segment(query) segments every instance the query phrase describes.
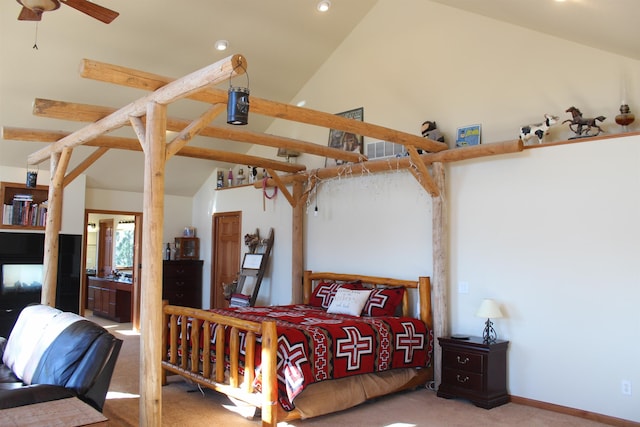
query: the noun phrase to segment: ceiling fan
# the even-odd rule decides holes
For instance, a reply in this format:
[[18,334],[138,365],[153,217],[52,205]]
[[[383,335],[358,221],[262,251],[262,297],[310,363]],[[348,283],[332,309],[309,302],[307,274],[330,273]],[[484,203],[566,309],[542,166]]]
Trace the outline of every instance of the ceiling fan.
[[59,8],[61,3],[67,5],[100,21],[108,24],[114,20],[119,14],[119,13],[98,5],[86,0],[17,0],[23,7],[18,17],[18,20],[33,21],[40,21],[43,13],[55,10]]

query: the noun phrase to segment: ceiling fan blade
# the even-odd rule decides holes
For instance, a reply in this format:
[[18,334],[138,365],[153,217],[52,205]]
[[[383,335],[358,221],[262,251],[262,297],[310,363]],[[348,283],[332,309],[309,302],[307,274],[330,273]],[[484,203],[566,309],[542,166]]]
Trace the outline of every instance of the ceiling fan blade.
[[18,17],[18,20],[31,21],[40,21],[42,17],[42,12],[37,12],[27,8],[23,6],[23,7]]
[[113,21],[119,14],[119,13],[96,4],[85,0],[62,0],[61,2],[75,9],[107,24]]

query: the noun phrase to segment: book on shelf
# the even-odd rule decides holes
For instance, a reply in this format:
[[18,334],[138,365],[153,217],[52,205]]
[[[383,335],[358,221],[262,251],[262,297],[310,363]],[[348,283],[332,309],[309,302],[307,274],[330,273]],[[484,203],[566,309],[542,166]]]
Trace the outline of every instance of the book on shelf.
[[12,225],[36,227],[43,227],[46,223],[47,201],[40,203],[34,203],[32,194],[16,194],[13,198],[10,204],[5,203],[3,206],[3,225]]
[[250,296],[242,294],[236,293],[231,295],[230,304],[229,302],[229,307],[248,307],[250,304]]

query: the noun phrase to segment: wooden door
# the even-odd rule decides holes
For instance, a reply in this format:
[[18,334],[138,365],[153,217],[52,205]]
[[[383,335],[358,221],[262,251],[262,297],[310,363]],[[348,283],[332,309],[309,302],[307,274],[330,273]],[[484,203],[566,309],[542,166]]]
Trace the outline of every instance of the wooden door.
[[228,306],[228,302],[224,299],[223,290],[223,284],[232,282],[236,279],[240,266],[241,238],[241,212],[214,213],[213,222],[212,251],[211,300],[211,307],[216,308],[223,308]]
[[98,248],[98,266],[97,277],[106,277],[112,275],[113,249],[114,225],[114,220],[112,219],[99,220],[99,232],[98,239],[99,237]]

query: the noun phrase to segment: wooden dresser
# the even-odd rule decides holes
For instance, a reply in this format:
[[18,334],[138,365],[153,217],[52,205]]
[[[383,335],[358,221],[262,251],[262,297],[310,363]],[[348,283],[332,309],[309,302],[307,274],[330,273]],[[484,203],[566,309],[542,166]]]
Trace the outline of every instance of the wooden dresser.
[[500,340],[490,344],[484,343],[482,337],[470,337],[466,340],[440,337],[439,342],[442,349],[442,380],[437,392],[437,396],[447,398],[466,398],[477,406],[487,409],[507,403],[510,399],[507,390],[506,378],[507,368],[507,350],[509,342]]
[[203,260],[165,260],[163,263],[163,300],[167,300],[170,305],[177,305],[198,308],[202,308],[202,286],[203,264]]

